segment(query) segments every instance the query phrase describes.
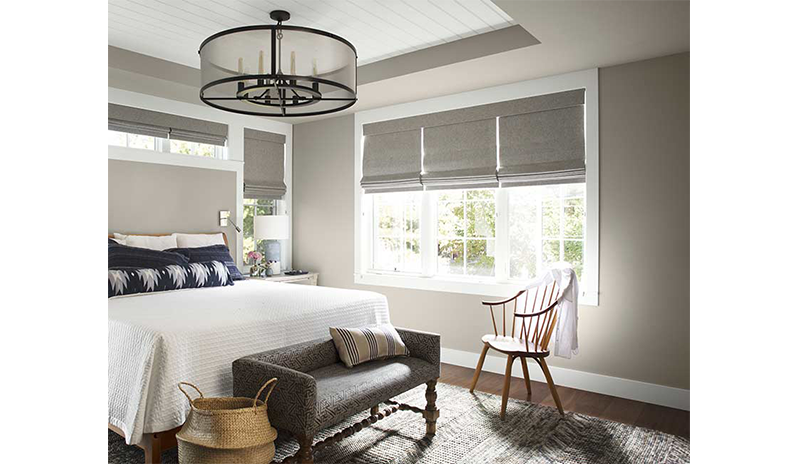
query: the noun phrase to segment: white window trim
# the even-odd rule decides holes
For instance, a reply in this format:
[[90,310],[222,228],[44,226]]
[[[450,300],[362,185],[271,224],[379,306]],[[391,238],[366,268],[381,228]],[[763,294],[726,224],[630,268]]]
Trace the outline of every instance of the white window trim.
[[[287,187],[283,202],[284,211],[278,213],[289,215],[289,236],[292,237],[293,221],[293,196],[292,175],[293,135],[292,124],[225,112],[199,105],[176,101],[150,95],[109,87],[108,92],[108,102],[123,105],[141,108],[227,124],[229,128],[225,159],[211,158],[207,157],[115,146],[108,145],[108,159],[112,159],[232,171],[236,172],[236,211],[234,217],[240,227],[243,214],[243,198],[244,127],[286,135],[285,152],[284,181]],[[226,233],[237,233],[237,247],[234,258],[239,268],[245,269],[242,258],[242,236],[231,227]],[[292,260],[291,237],[286,247],[282,247],[282,257],[287,257],[287,266],[291,266]]]
[[[354,146],[354,232],[354,283],[362,284],[492,296],[508,296],[519,290],[525,283],[506,280],[436,276],[430,277],[388,272],[370,271],[370,243],[371,225],[362,219],[368,210],[369,202],[360,185],[362,174],[363,140],[362,125],[370,123],[443,111],[582,88],[586,89],[585,102],[586,112],[585,129],[587,162],[586,167],[586,225],[584,249],[584,268],[581,283],[580,304],[598,306],[599,254],[599,126],[598,69],[587,70],[413,102],[355,113]],[[435,232],[430,224],[436,223],[421,218],[421,246],[436,242],[425,238]],[[431,263],[423,263],[423,268],[429,267]]]

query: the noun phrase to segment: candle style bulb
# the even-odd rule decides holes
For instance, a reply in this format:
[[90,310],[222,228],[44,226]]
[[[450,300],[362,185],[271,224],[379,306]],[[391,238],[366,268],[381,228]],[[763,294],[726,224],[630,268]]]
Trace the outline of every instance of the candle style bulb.
[[240,57],[238,59],[238,73],[241,74],[243,73],[243,59],[244,58]]
[[264,53],[263,51],[259,51],[259,53],[258,70],[259,74],[264,74]]
[[313,60],[312,58],[312,74],[315,78],[318,74],[317,69],[317,61],[315,57]]
[[295,57],[296,59],[295,52],[296,51],[292,51],[291,53],[290,72],[291,75],[296,75],[295,62]]

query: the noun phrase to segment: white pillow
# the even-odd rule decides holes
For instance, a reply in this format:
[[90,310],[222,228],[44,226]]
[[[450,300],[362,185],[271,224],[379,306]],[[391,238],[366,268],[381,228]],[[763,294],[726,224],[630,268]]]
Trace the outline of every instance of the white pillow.
[[161,251],[170,248],[177,248],[178,246],[175,234],[164,236],[131,235],[124,235],[115,233],[114,236],[115,240],[122,241],[121,244],[134,247],[144,248]]
[[177,241],[177,247],[182,248],[193,248],[204,247],[214,245],[226,245],[222,233],[214,234],[189,234],[177,233],[175,234]]

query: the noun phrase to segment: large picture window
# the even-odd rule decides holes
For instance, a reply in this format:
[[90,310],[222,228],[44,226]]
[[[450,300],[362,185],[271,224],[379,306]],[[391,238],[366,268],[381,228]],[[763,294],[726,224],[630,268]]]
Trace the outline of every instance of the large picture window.
[[[584,267],[584,250],[586,223],[585,184],[573,184],[519,187],[500,189],[473,189],[375,194],[367,196],[372,205],[367,219],[372,230],[370,271],[384,273],[415,274],[421,277],[438,277],[489,282],[503,281],[518,282],[530,280],[556,262],[569,262],[580,278]],[[433,233],[423,234],[424,229],[432,229]]]

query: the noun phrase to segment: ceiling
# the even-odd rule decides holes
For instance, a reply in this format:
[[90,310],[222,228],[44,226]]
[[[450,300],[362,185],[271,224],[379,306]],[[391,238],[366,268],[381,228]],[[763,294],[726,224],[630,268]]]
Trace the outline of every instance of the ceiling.
[[[347,111],[353,112],[549,76],[593,68],[598,68],[690,51],[690,14],[689,1],[659,0],[622,1],[606,0],[567,0],[548,1],[494,0],[496,4],[538,40],[538,44],[466,61],[435,67],[411,74],[358,86],[358,103]],[[302,123],[316,118],[296,118],[292,123]]]
[[[330,115],[290,119],[293,124],[369,109],[592,68],[598,68],[690,51],[690,1],[662,0],[619,1],[615,0],[528,1],[522,0],[437,0],[433,1],[411,0],[305,0],[264,2],[257,0],[109,0],[109,45],[193,67],[181,66],[182,82],[178,84],[171,71],[160,65],[150,88],[165,92],[168,86],[178,88],[168,96],[180,94],[180,99],[198,104],[199,76],[196,51],[198,43],[211,33],[247,21],[249,12],[258,21],[268,21],[268,11],[279,6],[287,8],[299,24],[328,29],[354,42],[359,50],[359,77],[369,74],[375,78],[359,82],[357,104],[345,111]],[[132,90],[144,82],[136,59],[116,58],[113,69],[109,52],[109,75]],[[192,17],[191,31],[155,34],[156,24],[166,30],[168,22],[188,21]],[[122,8],[138,11],[140,23],[120,18]],[[389,9],[407,11],[423,11],[427,14],[388,13]],[[367,65],[363,55],[369,50],[374,61]],[[388,32],[377,34],[371,24]],[[480,25],[478,19],[497,22]]]
[[189,66],[199,68],[198,47],[205,38],[219,31],[235,27],[254,24],[275,24],[269,17],[269,12],[276,9],[288,10],[292,16],[288,24],[322,29],[341,36],[353,43],[358,51],[359,65],[362,65],[508,27],[517,24],[506,13],[489,0],[191,0],[108,0],[108,40],[110,45]]

